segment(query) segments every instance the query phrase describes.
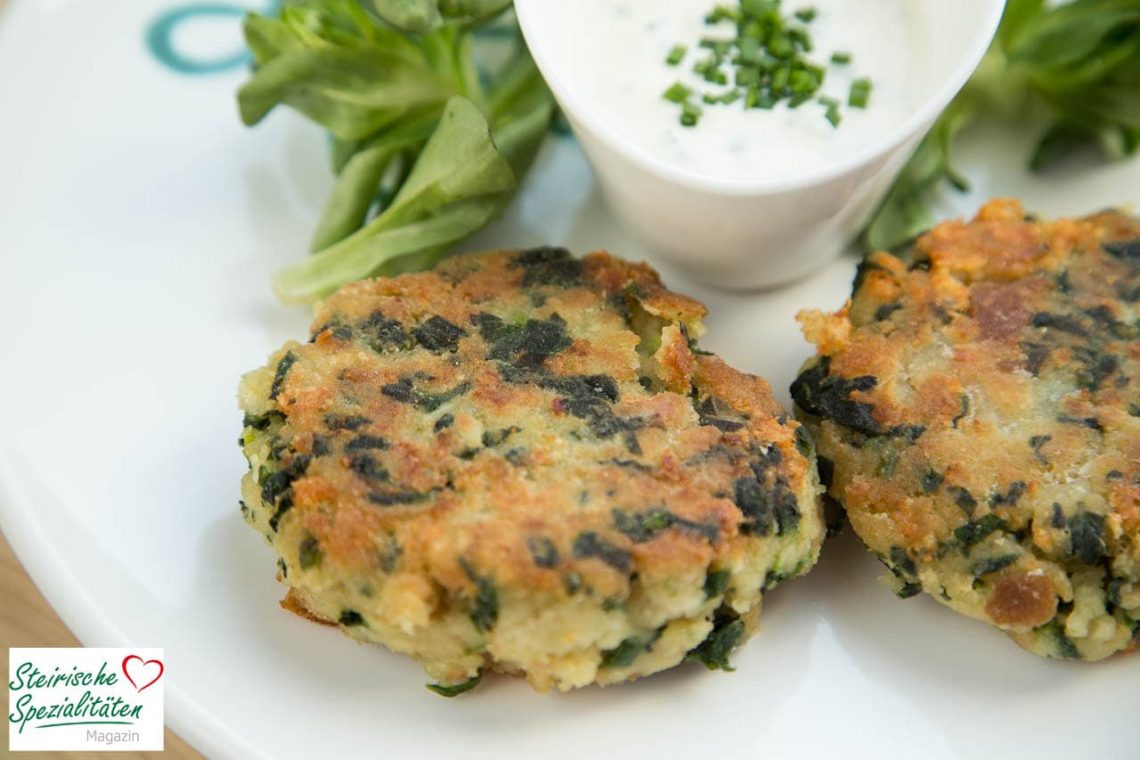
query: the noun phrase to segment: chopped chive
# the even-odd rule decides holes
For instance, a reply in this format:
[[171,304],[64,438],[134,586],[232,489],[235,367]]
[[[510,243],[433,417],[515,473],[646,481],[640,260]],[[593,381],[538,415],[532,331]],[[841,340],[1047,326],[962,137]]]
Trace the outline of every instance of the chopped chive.
[[741,98],[741,91],[738,89],[732,89],[722,94],[720,98],[720,103],[726,105],[730,104]]
[[797,29],[790,29],[787,33],[790,40],[804,52],[811,52],[812,48],[812,44],[809,36],[803,30]]
[[772,38],[768,42],[768,50],[770,54],[777,58],[784,59],[789,59],[795,54],[795,46],[791,39],[786,35],[781,34]]
[[788,106],[791,110],[797,108],[808,101],[812,98],[812,93],[808,92],[796,94],[789,99]]
[[681,125],[687,127],[693,127],[698,123],[699,119],[703,112],[699,107],[691,103],[685,102],[682,107],[682,112],[680,118]]
[[734,42],[730,40],[724,40],[712,38],[702,38],[699,42],[699,47],[711,50],[717,58],[723,58],[730,52]]
[[848,99],[848,106],[855,108],[866,108],[868,104],[870,94],[872,87],[870,80],[866,78],[861,78],[852,82]]
[[783,92],[788,86],[791,71],[786,67],[782,67],[773,71],[771,83],[771,89],[774,94],[783,94]]
[[[707,83],[717,86],[699,93],[678,81],[664,92],[664,98],[681,107],[680,122],[687,127],[696,126],[703,112],[700,106],[728,105],[740,100],[744,109],[771,109],[782,102],[794,109],[811,100],[817,100],[824,108],[824,117],[835,128],[842,120],[840,99],[820,96],[829,66],[851,64],[852,53],[842,50],[832,51],[829,62],[809,59],[814,45],[808,27],[818,16],[817,8],[807,5],[785,14],[781,9],[781,0],[737,0],[716,5],[705,17],[706,26],[717,26],[694,44],[707,52],[692,63],[691,70]],[[846,106],[865,108],[869,102],[871,82],[863,77],[852,82]],[[670,49],[665,59],[667,66],[679,66],[689,53],[690,46],[678,43]]]
[[798,96],[804,94],[811,95],[817,90],[820,84],[816,77],[806,70],[795,70],[791,72],[789,80],[789,85],[793,94]]
[[737,69],[735,76],[735,85],[744,87],[758,85],[760,82],[760,70],[756,68],[744,67]]
[[679,82],[676,82],[662,94],[665,99],[675,103],[681,104],[685,103],[692,92],[690,88]]

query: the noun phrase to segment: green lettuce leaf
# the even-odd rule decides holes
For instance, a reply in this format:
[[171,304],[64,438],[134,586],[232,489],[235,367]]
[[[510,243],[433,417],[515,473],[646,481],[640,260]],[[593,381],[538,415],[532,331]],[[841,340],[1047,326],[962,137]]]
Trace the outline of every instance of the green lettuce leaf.
[[510,46],[504,63],[494,68],[479,68],[473,42],[473,28],[510,5],[502,0],[288,0],[277,17],[247,16],[244,30],[256,70],[238,92],[239,113],[247,125],[257,124],[279,105],[289,106],[326,128],[332,137],[331,160],[337,178],[311,240],[312,257],[279,273],[274,288],[285,301],[314,301],[353,279],[428,267],[452,245],[485,225],[505,208],[548,130],[554,109],[553,100],[514,26],[495,38]]
[[514,171],[492,141],[488,124],[477,105],[457,95],[448,102],[438,125],[392,203],[379,216],[343,240],[278,273],[274,281],[275,291],[285,302],[306,303],[326,296],[345,283],[377,274],[395,258],[415,254],[419,265],[433,260],[447,246],[480,229],[500,211],[517,183]]
[[951,153],[954,140],[960,131],[977,119],[1045,111],[1049,119],[1026,157],[1031,170],[1042,171],[1078,150],[1094,145],[1110,160],[1124,159],[1140,150],[1140,0],[1077,0],[1057,5],[1038,0],[1009,0],[994,42],[976,73],[923,139],[861,237],[867,250],[895,249],[933,225],[932,195],[946,182],[960,189],[966,186],[964,178],[952,168]]

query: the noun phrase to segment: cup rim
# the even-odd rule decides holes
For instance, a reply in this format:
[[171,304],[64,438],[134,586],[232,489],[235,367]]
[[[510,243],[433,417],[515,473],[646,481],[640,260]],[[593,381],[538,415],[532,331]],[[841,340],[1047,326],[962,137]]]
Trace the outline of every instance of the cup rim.
[[988,0],[989,6],[977,27],[974,37],[964,49],[958,63],[949,75],[921,105],[882,138],[832,164],[808,172],[775,179],[728,179],[699,174],[676,167],[650,154],[635,143],[624,138],[610,127],[571,93],[541,44],[541,35],[534,31],[536,6],[549,4],[550,0],[514,0],[515,14],[531,55],[559,104],[574,123],[579,123],[622,156],[644,169],[682,186],[733,195],[747,195],[801,189],[835,180],[891,153],[920,131],[925,131],[958,93],[978,66],[994,38],[1006,5],[1006,0]]

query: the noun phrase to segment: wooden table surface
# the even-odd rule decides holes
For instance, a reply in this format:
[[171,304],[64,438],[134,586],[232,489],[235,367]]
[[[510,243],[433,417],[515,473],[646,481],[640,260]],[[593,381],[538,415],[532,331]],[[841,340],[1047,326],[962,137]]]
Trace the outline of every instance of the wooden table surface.
[[[1,673],[8,675],[8,647],[36,647],[79,646],[78,642],[44,598],[27,575],[2,534],[0,534],[0,641],[3,645],[3,663]],[[64,752],[22,753],[17,757],[42,758],[105,758],[109,760],[137,760],[141,758],[172,758],[179,760],[202,757],[167,728],[164,752]],[[8,745],[8,720],[3,720],[3,735],[0,739],[0,755],[5,755]],[[8,705],[5,697],[5,716]]]

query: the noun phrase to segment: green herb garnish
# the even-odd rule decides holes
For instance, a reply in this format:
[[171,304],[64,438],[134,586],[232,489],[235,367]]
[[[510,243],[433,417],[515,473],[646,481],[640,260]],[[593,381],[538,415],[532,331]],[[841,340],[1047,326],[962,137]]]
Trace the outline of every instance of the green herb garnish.
[[665,99],[678,104],[684,104],[692,93],[691,89],[679,82],[675,82],[662,94]]
[[1048,113],[1048,121],[1026,159],[1032,171],[1040,171],[1082,148],[1098,147],[1109,160],[1119,160],[1140,151],[1140,4],[1134,0],[1074,0],[1059,5],[1038,0],[1009,0],[994,43],[966,87],[942,114],[915,151],[862,236],[866,250],[888,250],[903,245],[934,225],[935,218],[930,206],[934,192],[945,182],[962,191],[969,185],[954,168],[950,155],[956,137],[965,126],[984,118],[1006,118],[1013,129],[1025,130],[1022,114],[1040,110]]
[[290,105],[331,132],[333,165],[338,177],[311,243],[313,256],[277,274],[274,289],[285,302],[308,302],[324,297],[345,283],[365,277],[429,267],[452,244],[472,234],[500,214],[514,194],[552,120],[553,100],[512,24],[507,28],[512,50],[505,64],[488,71],[478,71],[473,54],[473,30],[508,8],[511,0],[286,0],[276,16],[248,15],[244,29],[256,70],[238,94],[241,117],[248,126],[259,122],[278,104]]
[[868,104],[871,90],[871,81],[865,78],[861,78],[852,82],[848,98],[848,106],[855,108],[866,108]]
[[426,684],[426,688],[435,693],[443,697],[452,698],[470,690],[476,687],[481,682],[481,674],[477,674],[470,679],[454,684]]
[[[687,127],[696,126],[702,113],[696,102],[708,105],[727,105],[743,99],[743,108],[770,109],[783,101],[790,108],[796,108],[818,96],[826,76],[825,66],[807,59],[814,46],[806,26],[818,16],[814,8],[803,8],[785,16],[780,9],[780,0],[740,0],[736,4],[718,6],[705,16],[706,25],[714,25],[729,22],[735,26],[734,37],[704,37],[699,42],[699,47],[708,53],[693,63],[692,71],[706,82],[721,86],[732,85],[728,91],[698,93],[678,82],[666,91],[665,98],[681,106],[680,123]],[[858,94],[854,88],[848,102],[854,107],[865,107],[870,89],[869,80],[858,80]],[[665,62],[673,66],[681,64],[688,48],[678,44],[670,52]],[[826,106],[824,116],[834,128],[841,122],[840,105]],[[849,53],[835,52],[830,60],[834,64],[848,64],[852,60]]]
[[666,63],[671,66],[679,65],[684,58],[687,52],[687,47],[683,45],[675,45],[670,50],[666,58]]

